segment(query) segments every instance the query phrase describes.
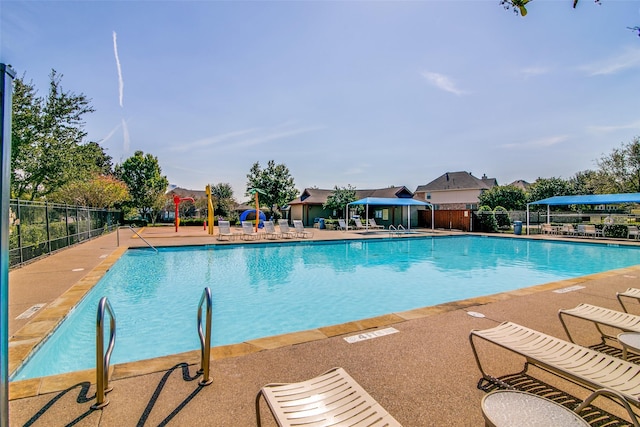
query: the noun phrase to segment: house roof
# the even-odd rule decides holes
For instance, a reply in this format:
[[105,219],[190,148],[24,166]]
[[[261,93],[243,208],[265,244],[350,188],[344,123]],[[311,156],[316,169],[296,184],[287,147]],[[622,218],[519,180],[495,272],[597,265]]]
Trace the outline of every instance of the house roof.
[[531,185],[532,184],[524,180],[517,180],[513,182],[508,185],[513,186],[519,188],[526,191],[530,188]]
[[206,198],[207,196],[206,191],[202,190],[191,190],[179,187],[176,187],[167,192],[167,194],[172,195],[177,195],[182,198],[183,197],[191,197],[195,199]]
[[[412,198],[414,194],[404,186],[400,186],[398,187],[391,187],[379,189],[360,190],[356,190],[356,199],[362,199],[368,197],[395,198]],[[310,205],[321,205],[325,203],[329,195],[334,192],[334,190],[307,188],[302,192],[301,196],[289,203],[289,205],[305,204]]]
[[484,190],[489,189],[497,185],[497,180],[494,178],[487,178],[485,174],[481,179],[474,176],[469,172],[463,171],[457,172],[447,172],[429,183],[425,185],[418,186],[415,192],[451,191],[449,190]]

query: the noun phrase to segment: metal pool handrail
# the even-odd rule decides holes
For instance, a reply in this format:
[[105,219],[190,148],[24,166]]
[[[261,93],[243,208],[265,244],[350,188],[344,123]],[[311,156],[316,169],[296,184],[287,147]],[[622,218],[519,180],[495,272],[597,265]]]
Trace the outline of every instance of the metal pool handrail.
[[[105,395],[113,389],[109,385],[109,370],[110,358],[115,344],[116,330],[116,323],[115,316],[107,297],[102,297],[99,302],[97,312],[96,335],[96,403],[92,405],[92,409],[100,409],[108,405],[109,401],[105,399]],[[105,310],[110,315],[110,335],[108,347],[105,354],[104,349],[104,322]]]
[[[158,253],[158,249],[156,248],[145,239],[136,231],[135,231],[131,225],[128,225],[127,228],[128,228],[134,233],[151,248],[157,253]],[[118,227],[116,228],[117,232],[117,245],[119,248],[119,229],[122,227]]]
[[[197,323],[199,336],[201,347],[201,369],[197,372],[202,373],[202,378],[199,383],[202,387],[211,384],[214,380],[209,376],[210,360],[211,338],[212,308],[212,302],[211,291],[209,287],[205,287],[201,298],[198,307]],[[206,303],[206,332],[203,334],[202,322],[203,304]]]

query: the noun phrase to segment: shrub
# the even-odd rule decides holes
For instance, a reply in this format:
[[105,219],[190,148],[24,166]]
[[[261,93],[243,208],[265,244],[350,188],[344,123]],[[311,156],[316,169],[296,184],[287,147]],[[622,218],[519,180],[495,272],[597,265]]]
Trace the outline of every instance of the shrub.
[[493,211],[490,207],[486,206],[482,206],[477,210],[477,215],[479,219],[480,227],[480,231],[485,232],[498,232],[498,224]]
[[497,205],[493,211],[495,218],[497,222],[497,226],[500,228],[511,229],[511,222],[509,217],[508,212],[505,208]]

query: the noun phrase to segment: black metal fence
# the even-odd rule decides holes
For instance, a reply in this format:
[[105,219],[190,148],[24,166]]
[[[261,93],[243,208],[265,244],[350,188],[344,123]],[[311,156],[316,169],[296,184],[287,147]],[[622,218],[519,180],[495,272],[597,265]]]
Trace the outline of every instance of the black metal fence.
[[13,199],[10,201],[9,260],[9,266],[14,267],[64,248],[101,235],[116,228],[120,217],[120,211],[42,202],[36,202]]

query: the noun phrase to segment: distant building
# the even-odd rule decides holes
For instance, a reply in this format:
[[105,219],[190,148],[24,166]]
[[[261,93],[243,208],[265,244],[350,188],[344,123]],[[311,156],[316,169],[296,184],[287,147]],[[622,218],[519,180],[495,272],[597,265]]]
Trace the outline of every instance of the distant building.
[[508,185],[513,186],[519,188],[526,192],[527,191],[528,191],[532,184],[524,180],[517,180],[513,182]]
[[[316,218],[340,218],[344,217],[344,213],[322,208],[329,196],[334,190],[306,188],[299,197],[289,203],[289,218],[302,220],[306,226],[311,226]],[[378,189],[362,190],[356,190],[356,200],[368,197],[393,198],[413,198],[413,193],[403,186]],[[384,225],[401,223],[403,213],[401,207],[388,207],[386,214],[386,220],[379,221]],[[372,212],[371,217],[374,217],[373,207],[369,207]],[[380,220],[376,217],[376,221]]]
[[478,205],[478,198],[483,192],[492,188],[498,184],[496,178],[488,178],[485,174],[481,179],[474,176],[469,172],[461,171],[459,172],[447,172],[429,183],[425,185],[418,186],[415,192],[415,199],[422,200],[431,203],[436,210],[454,210],[477,209]]

